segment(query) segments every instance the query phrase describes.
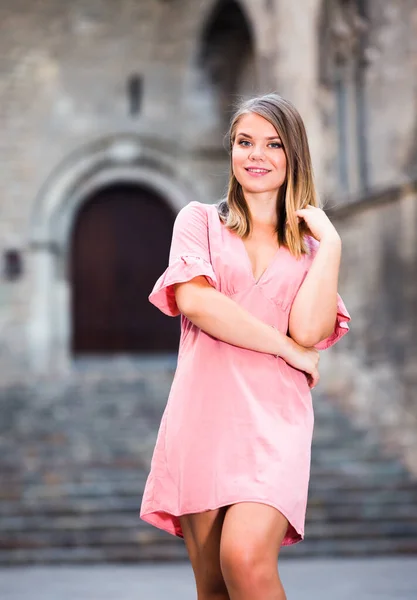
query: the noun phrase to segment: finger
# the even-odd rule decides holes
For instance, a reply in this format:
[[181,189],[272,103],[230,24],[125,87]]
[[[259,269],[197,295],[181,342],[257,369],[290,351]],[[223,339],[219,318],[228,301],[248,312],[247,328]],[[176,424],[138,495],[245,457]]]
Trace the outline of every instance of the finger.
[[294,212],[311,212],[318,209],[315,209],[317,208],[312,206],[312,205],[306,205],[305,207],[301,209],[298,209]]
[[318,383],[320,378],[319,373],[317,369],[316,369],[310,374],[309,379],[309,387],[312,389],[317,386]]

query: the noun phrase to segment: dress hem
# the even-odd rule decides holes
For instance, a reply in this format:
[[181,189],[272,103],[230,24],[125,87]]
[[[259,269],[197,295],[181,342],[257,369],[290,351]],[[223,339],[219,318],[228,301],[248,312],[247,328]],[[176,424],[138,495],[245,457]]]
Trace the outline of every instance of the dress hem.
[[[139,515],[141,519],[151,525],[165,531],[170,534],[180,538],[184,538],[181,528],[177,528],[171,517],[178,519],[179,516],[183,516],[187,514],[193,514],[205,512],[212,510],[216,510],[223,507],[246,502],[250,502],[264,504],[278,510],[287,520],[289,525],[296,533],[300,537],[296,538],[285,538],[281,546],[289,546],[299,543],[304,540],[304,530],[298,528],[293,524],[292,519],[288,516],[288,512],[283,509],[278,504],[255,498],[246,498],[244,499],[225,501],[210,507],[195,509],[189,509],[185,512],[175,514],[171,511],[160,508],[144,512]],[[171,518],[171,520],[162,520],[159,516],[160,512]]]

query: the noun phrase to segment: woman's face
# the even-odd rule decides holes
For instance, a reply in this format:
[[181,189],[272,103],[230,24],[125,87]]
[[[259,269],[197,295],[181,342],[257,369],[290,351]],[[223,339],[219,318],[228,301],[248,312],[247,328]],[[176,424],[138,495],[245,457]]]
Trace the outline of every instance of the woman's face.
[[256,113],[248,113],[240,117],[236,129],[236,135],[232,149],[232,167],[234,175],[244,191],[252,193],[260,193],[278,190],[285,181],[287,164],[286,156],[278,133],[271,123]]

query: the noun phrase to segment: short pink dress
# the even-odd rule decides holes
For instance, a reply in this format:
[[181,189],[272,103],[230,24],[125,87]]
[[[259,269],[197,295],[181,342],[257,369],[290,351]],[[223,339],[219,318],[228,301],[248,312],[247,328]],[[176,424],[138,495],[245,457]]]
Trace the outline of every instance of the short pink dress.
[[[312,400],[306,376],[276,356],[237,347],[219,340],[204,332],[181,314],[181,334],[177,366],[168,401],[162,418],[141,507],[141,519],[176,536],[183,536],[178,516],[206,511],[245,501],[264,503],[277,509],[290,521],[283,546],[303,540],[310,470],[310,458],[314,419]],[[259,280],[255,281],[247,251],[241,238],[226,228],[219,218],[216,206],[192,201],[180,211],[175,222],[168,267],[157,281],[149,297],[150,301],[168,316],[180,315],[175,299],[173,284],[188,281],[197,276],[205,276],[214,287],[263,321],[287,333],[291,305],[313,260],[318,244],[310,237],[311,253],[296,260],[285,247],[281,247]],[[316,346],[324,350],[336,342],[348,331],[349,314],[338,296],[338,313],[333,334]]]

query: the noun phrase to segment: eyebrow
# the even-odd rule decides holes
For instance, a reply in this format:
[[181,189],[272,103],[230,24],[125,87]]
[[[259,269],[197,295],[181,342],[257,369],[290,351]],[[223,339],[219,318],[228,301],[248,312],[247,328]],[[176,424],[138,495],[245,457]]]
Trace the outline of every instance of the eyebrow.
[[[239,132],[237,135],[237,137],[240,136],[246,137],[252,139],[252,136],[249,134],[243,132]],[[274,135],[276,136],[271,136],[264,139],[270,140],[277,139],[281,139],[279,135]]]

